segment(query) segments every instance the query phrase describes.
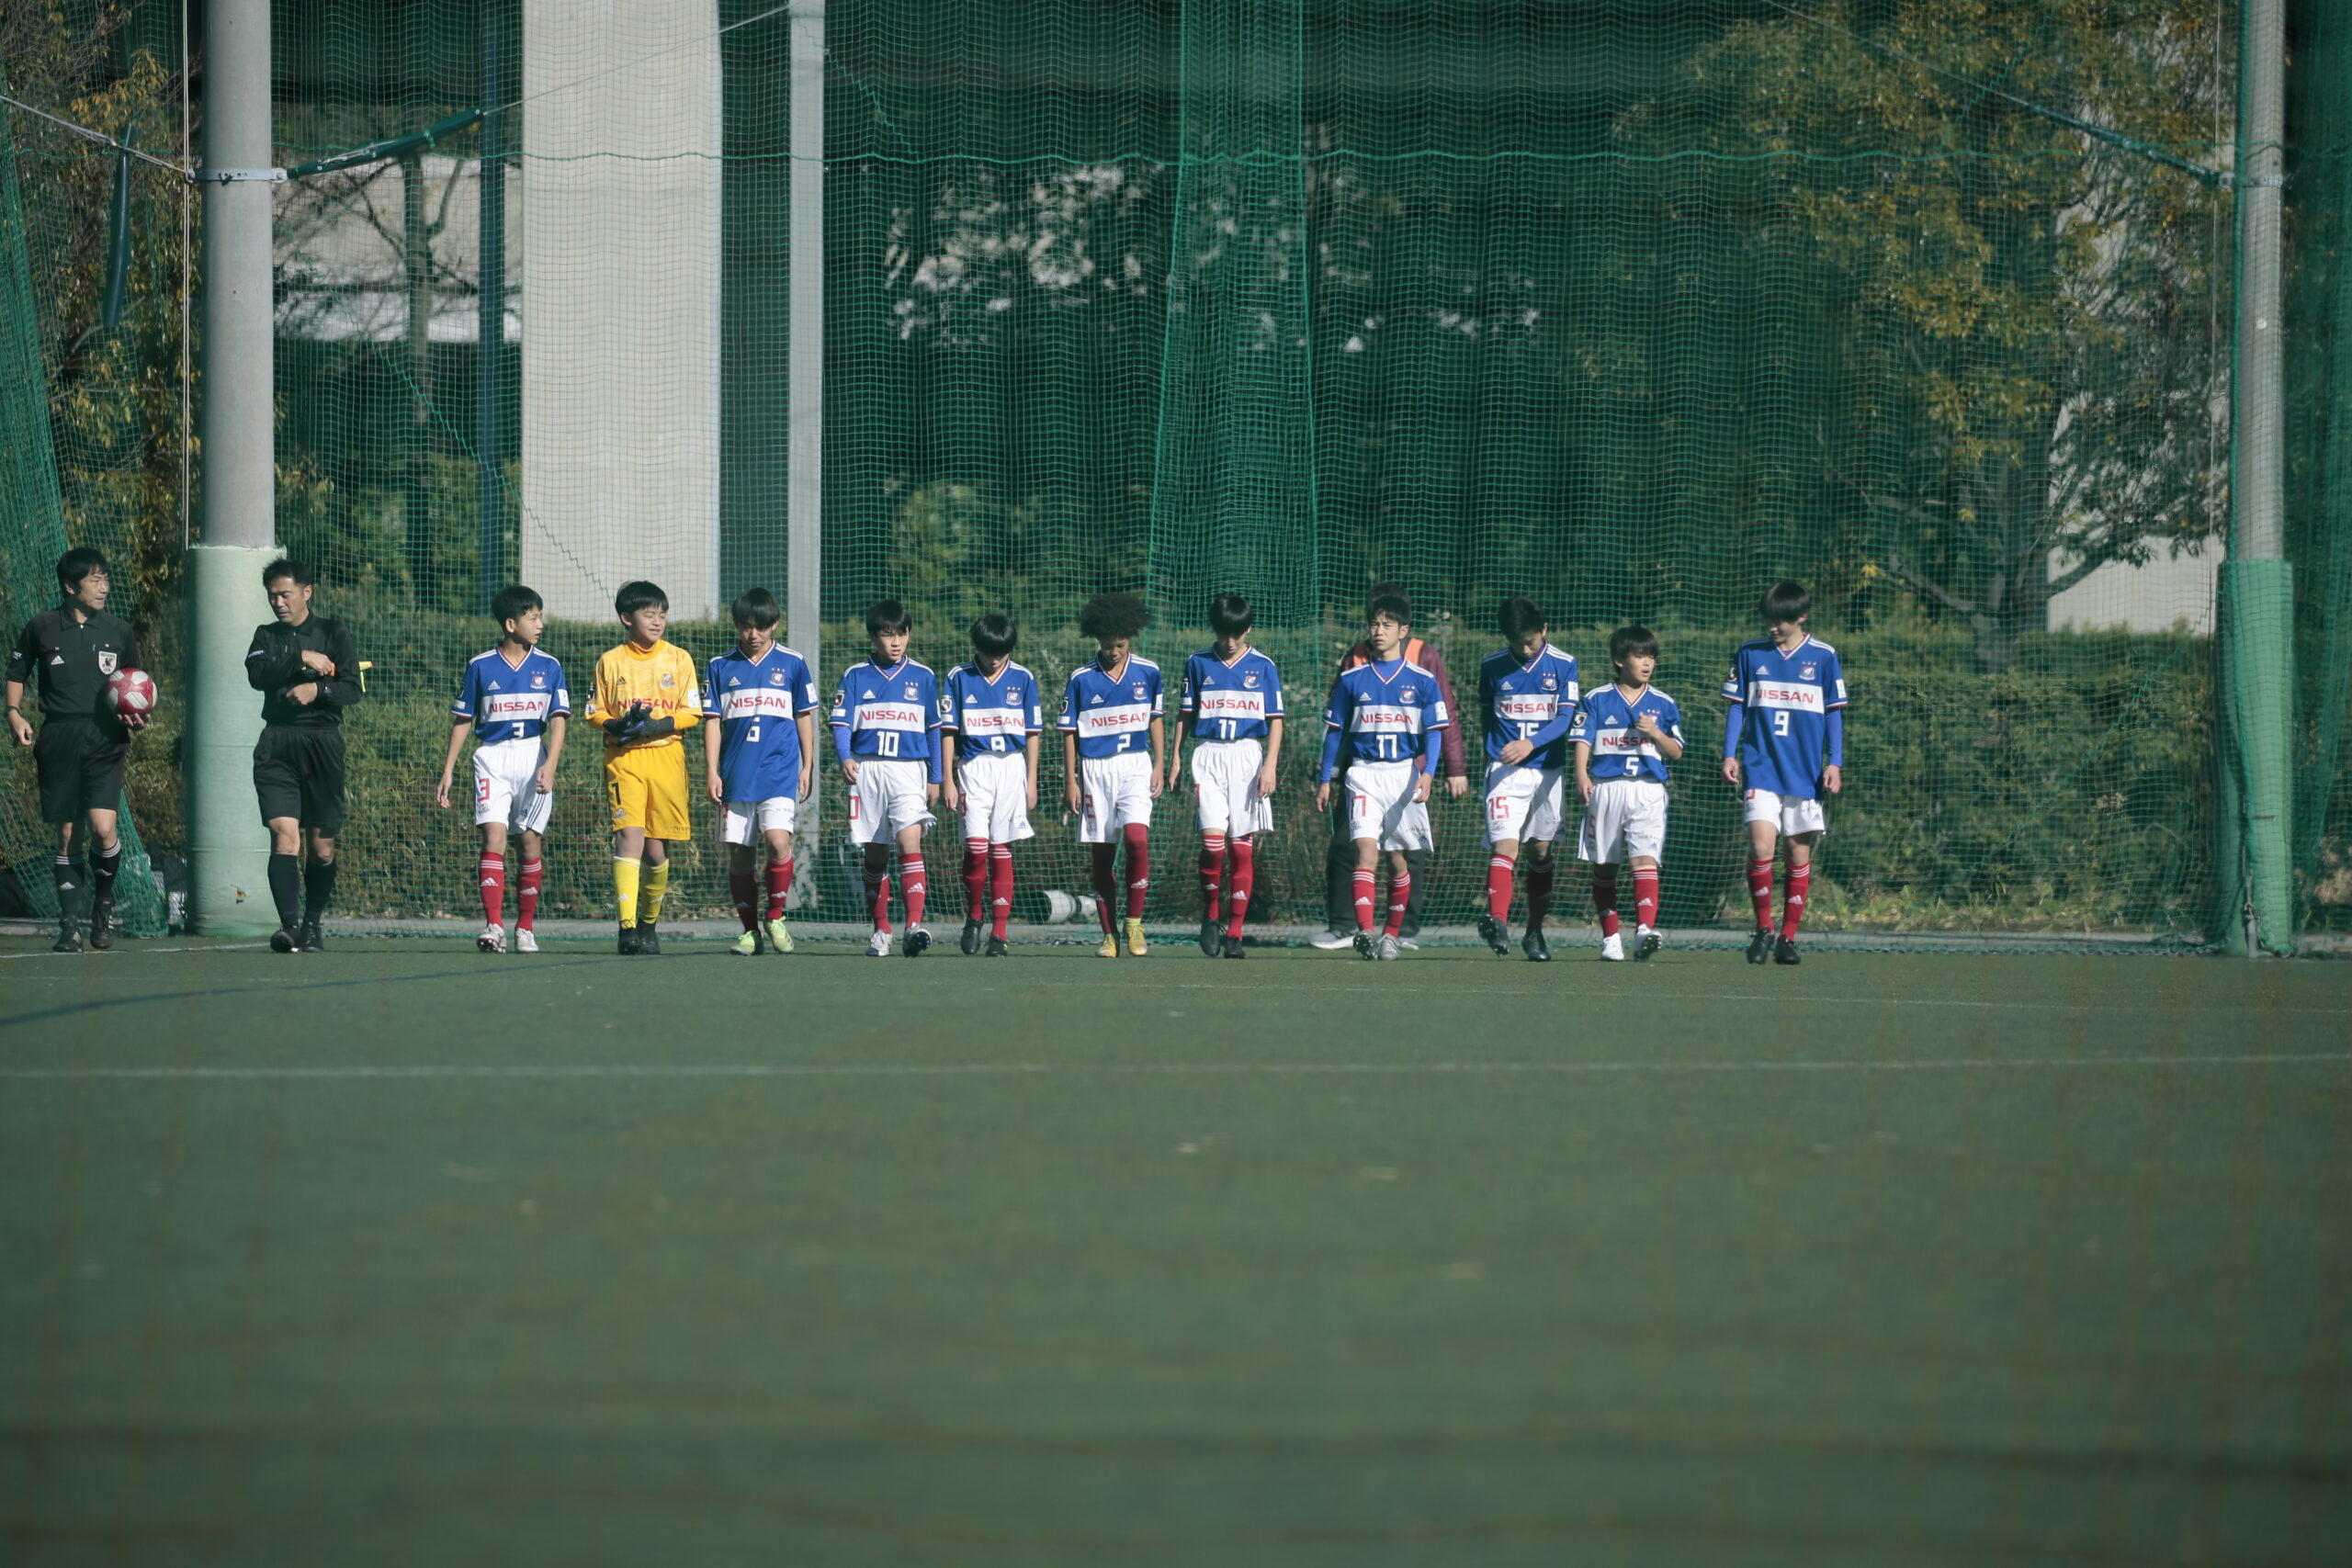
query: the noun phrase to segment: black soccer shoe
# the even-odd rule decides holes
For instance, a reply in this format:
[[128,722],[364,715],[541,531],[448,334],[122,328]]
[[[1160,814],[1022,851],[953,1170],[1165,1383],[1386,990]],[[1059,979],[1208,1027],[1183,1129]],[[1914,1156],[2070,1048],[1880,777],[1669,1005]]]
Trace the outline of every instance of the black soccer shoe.
[[1247,955],[1243,939],[1238,936],[1227,935],[1222,940],[1220,945],[1220,956],[1227,959],[1245,959]]
[[1793,966],[1803,962],[1796,943],[1792,938],[1781,937],[1777,942],[1773,955],[1773,961],[1776,964]]
[[296,928],[292,926],[287,926],[272,933],[269,939],[269,946],[273,952],[280,953],[292,953],[300,951],[300,940]]
[[324,951],[321,923],[314,919],[306,919],[300,928],[297,945],[298,951],[304,953],[319,953]]
[[1223,934],[1218,922],[1212,919],[1204,919],[1201,924],[1198,938],[1198,944],[1204,956],[1214,958],[1222,954]]
[[1656,930],[1639,935],[1632,956],[1636,962],[1647,961],[1661,949],[1662,942]]
[[1530,927],[1524,934],[1521,944],[1521,950],[1528,960],[1535,962],[1549,962],[1553,957],[1544,936],[1539,928]]
[[902,940],[902,955],[911,958],[922,956],[929,950],[933,942],[931,933],[922,926],[909,925]]
[[1774,933],[1769,929],[1759,929],[1752,936],[1747,950],[1747,962],[1752,964],[1764,964],[1772,959],[1775,942]]
[[1004,937],[991,935],[988,938],[986,948],[986,955],[989,957],[1001,957],[1009,955],[1009,943]]
[[661,952],[656,923],[652,921],[640,921],[637,929],[637,951],[639,955],[659,955]]
[[982,923],[976,919],[967,919],[962,929],[959,941],[960,952],[966,955],[976,955],[981,953],[983,945],[984,931]]
[[1498,920],[1489,912],[1477,917],[1476,927],[1481,938],[1494,953],[1499,956],[1508,956],[1510,949],[1507,927],[1504,921]]
[[94,902],[89,921],[88,942],[91,948],[100,951],[109,950],[113,947],[116,923],[114,904],[111,899],[100,899]]
[[638,955],[640,951],[639,929],[633,924],[623,924],[618,929],[617,953],[621,955]]
[[84,945],[82,935],[75,922],[69,920],[61,924],[60,932],[51,951],[56,953],[76,953],[83,951]]

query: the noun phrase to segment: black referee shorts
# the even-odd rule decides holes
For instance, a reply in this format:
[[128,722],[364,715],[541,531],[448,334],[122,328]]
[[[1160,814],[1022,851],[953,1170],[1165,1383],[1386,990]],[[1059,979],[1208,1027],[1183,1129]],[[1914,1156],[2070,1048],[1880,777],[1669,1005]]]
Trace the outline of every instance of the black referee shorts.
[[51,825],[77,821],[92,810],[115,811],[119,807],[129,746],[128,738],[118,736],[102,724],[84,720],[50,718],[40,728],[34,746],[39,796],[43,820]]
[[345,739],[339,727],[265,727],[254,752],[254,778],[263,820],[293,817],[302,828],[334,836],[345,821]]

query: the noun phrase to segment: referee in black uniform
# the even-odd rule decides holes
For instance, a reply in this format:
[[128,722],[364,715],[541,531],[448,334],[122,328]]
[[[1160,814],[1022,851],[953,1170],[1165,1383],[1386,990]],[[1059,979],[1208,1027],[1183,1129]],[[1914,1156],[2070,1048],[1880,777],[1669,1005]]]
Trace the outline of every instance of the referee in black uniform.
[[[6,720],[17,744],[34,747],[41,818],[56,828],[54,872],[62,930],[52,951],[67,953],[82,951],[79,914],[81,879],[75,865],[75,829],[85,818],[90,827],[89,879],[95,891],[89,919],[89,945],[102,950],[112,946],[115,884],[120,863],[118,815],[131,729],[145,726],[147,716],[119,716],[107,689],[107,679],[119,670],[141,667],[133,630],[125,620],[104,612],[111,583],[106,559],[96,549],[83,547],[66,551],[55,566],[63,603],[29,619],[10,653],[6,682]],[[20,710],[28,683],[37,682],[44,721],[38,734]]]
[[[254,752],[254,775],[261,812],[273,840],[267,876],[282,928],[269,939],[277,953],[322,951],[321,925],[331,897],[336,873],[336,840],[345,818],[345,752],[341,710],[360,699],[356,643],[343,623],[311,614],[314,575],[305,563],[280,558],[264,568],[263,581],[276,621],[257,627],[245,660],[249,684],[264,694],[264,729]],[[305,832],[311,858],[307,873],[300,863]]]

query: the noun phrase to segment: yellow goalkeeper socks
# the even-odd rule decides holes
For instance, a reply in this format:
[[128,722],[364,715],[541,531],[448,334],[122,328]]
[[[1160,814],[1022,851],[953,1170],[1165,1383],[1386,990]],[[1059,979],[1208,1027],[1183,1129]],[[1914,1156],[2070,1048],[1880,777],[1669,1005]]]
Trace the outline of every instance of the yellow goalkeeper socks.
[[619,922],[624,928],[636,926],[642,863],[639,859],[615,856],[613,871]]
[[649,863],[645,868],[639,903],[639,923],[650,926],[659,920],[669,878],[669,868],[666,858],[662,862]]

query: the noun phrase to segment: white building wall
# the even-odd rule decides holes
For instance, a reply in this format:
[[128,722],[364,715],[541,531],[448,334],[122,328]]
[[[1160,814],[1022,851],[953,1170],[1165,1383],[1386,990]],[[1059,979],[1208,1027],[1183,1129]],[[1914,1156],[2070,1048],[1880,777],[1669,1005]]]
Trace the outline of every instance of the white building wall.
[[667,591],[674,618],[707,619],[718,614],[721,74],[716,0],[522,0],[522,237],[520,244],[520,578],[539,592],[555,617],[611,620],[613,592],[624,581],[647,577]]

